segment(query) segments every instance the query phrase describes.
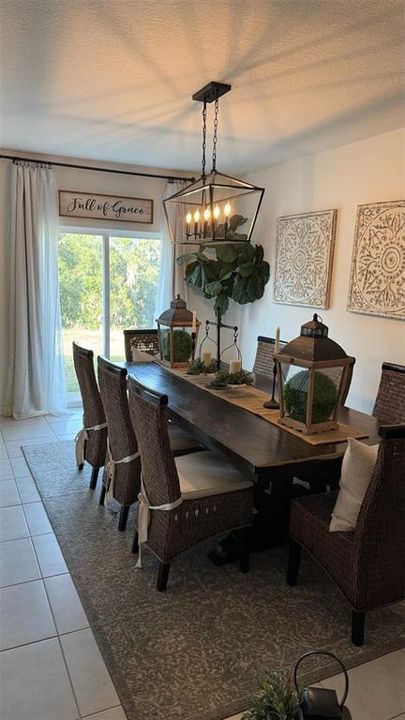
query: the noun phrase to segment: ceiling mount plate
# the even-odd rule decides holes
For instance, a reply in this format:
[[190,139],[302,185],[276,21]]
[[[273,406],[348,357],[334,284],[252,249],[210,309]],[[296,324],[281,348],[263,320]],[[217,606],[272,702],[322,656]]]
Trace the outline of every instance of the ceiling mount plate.
[[231,85],[212,81],[205,86],[197,92],[193,94],[192,99],[196,101],[210,103],[216,100],[231,90]]

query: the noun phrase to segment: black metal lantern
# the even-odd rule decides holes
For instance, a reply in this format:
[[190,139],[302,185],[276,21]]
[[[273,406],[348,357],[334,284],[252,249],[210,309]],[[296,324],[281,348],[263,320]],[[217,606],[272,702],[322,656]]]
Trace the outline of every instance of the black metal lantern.
[[305,688],[302,694],[302,699],[299,706],[297,716],[297,720],[351,720],[351,715],[349,709],[345,706],[345,702],[348,695],[349,687],[349,678],[345,667],[341,660],[335,655],[328,651],[310,651],[301,656],[296,665],[294,671],[294,684],[297,692],[299,692],[299,687],[297,677],[299,665],[307,658],[316,655],[323,655],[334,659],[340,666],[345,678],[345,689],[341,701],[339,701],[335,690],[325,688],[313,687]]
[[347,356],[342,347],[328,337],[328,327],[321,322],[315,313],[312,320],[302,326],[300,336],[288,343],[275,357],[279,387],[280,414],[279,423],[301,431],[306,434],[338,429],[337,413],[355,358]]
[[[217,171],[216,158],[219,98],[231,89],[231,85],[215,82],[211,82],[193,95],[193,99],[203,103],[202,174],[198,179],[163,201],[166,218],[173,243],[190,244],[242,243],[250,240],[264,193],[264,189],[247,182]],[[207,103],[215,102],[215,108],[212,161],[211,173],[206,174],[206,129]],[[180,214],[183,219],[178,222],[171,210],[180,205],[181,210]],[[181,230],[177,230],[180,224]]]
[[195,344],[198,333],[200,322],[197,318],[195,313],[187,309],[186,302],[178,295],[171,303],[170,308],[163,312],[157,320],[160,356],[162,363],[175,368],[187,367],[191,359],[194,359]]

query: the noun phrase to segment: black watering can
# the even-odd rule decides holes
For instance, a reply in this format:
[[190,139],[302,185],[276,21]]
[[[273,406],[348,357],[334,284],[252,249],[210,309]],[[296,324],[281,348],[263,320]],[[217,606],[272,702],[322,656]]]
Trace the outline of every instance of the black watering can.
[[316,655],[324,655],[332,658],[337,661],[342,669],[345,679],[345,688],[341,702],[339,702],[336,692],[330,689],[314,687],[309,687],[304,689],[301,701],[298,709],[297,720],[351,720],[351,715],[348,709],[344,704],[348,694],[349,686],[349,681],[346,669],[341,660],[332,653],[327,651],[312,651],[304,654],[297,662],[294,671],[294,682],[296,690],[298,691],[298,684],[297,680],[298,668],[301,662],[308,657]]

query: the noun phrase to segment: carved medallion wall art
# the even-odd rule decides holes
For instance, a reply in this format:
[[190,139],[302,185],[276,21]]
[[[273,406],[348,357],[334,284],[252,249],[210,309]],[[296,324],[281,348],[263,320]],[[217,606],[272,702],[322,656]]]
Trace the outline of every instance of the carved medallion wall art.
[[405,200],[377,203],[358,206],[352,259],[351,276],[347,309],[351,311],[391,318],[405,319]]
[[285,216],[278,218],[277,233],[276,274],[275,273],[274,301],[278,303],[307,306],[326,309],[329,304],[330,282],[336,227],[337,209]]

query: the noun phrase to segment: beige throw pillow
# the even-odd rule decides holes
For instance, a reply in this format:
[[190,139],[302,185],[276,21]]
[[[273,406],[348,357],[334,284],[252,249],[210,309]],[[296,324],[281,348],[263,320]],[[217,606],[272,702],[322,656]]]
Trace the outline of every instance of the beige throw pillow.
[[377,457],[378,445],[369,446],[349,436],[347,449],[343,457],[339,491],[333,512],[329,530],[332,532],[337,531],[355,531],[357,520],[363,500],[365,496]]

